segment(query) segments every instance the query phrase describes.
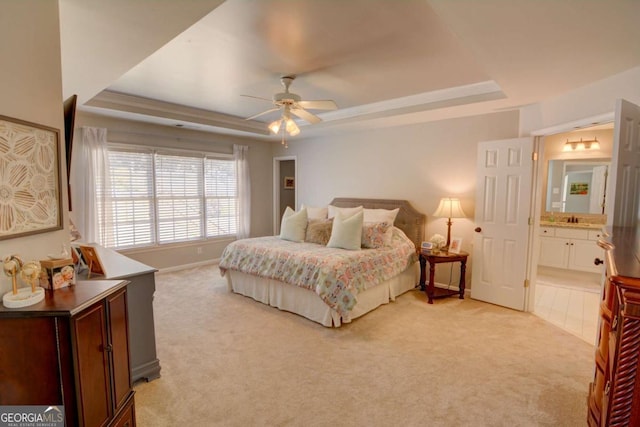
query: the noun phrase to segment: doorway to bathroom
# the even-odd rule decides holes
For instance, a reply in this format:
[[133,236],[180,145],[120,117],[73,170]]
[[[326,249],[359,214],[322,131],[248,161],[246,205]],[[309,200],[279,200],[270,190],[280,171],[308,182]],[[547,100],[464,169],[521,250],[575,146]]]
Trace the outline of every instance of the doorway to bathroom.
[[606,184],[613,150],[614,126],[612,122],[596,126],[545,136],[542,144],[540,182],[541,203],[537,261],[533,310],[535,315],[571,333],[592,344],[596,343],[601,288],[604,276],[604,267],[593,263],[595,258],[603,258],[603,251],[597,245],[597,240],[602,237],[602,229],[607,221],[603,212],[607,197]]

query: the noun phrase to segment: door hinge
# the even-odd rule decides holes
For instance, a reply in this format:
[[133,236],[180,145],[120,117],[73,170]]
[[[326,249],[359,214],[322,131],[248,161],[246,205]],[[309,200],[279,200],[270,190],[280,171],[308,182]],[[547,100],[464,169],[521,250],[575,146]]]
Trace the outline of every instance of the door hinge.
[[536,152],[532,152],[532,159],[533,161],[537,161],[538,159],[538,153]]
[[530,282],[529,279],[525,279],[524,282],[524,288],[528,288],[530,286]]
[[528,220],[528,225],[533,225],[534,222],[532,217],[529,217]]

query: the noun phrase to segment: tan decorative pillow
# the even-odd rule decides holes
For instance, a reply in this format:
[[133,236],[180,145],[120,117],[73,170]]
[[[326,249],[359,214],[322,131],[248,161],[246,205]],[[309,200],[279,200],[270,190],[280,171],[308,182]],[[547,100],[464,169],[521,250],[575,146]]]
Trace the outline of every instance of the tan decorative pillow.
[[305,242],[316,243],[321,245],[326,246],[330,238],[332,230],[333,220],[331,219],[327,220],[323,220],[315,219],[308,222],[305,239]]

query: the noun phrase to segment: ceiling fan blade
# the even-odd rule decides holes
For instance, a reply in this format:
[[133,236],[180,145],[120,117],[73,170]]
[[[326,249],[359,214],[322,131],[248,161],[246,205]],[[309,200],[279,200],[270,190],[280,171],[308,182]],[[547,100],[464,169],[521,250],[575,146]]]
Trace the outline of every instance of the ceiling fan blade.
[[334,110],[338,108],[336,104],[333,100],[314,100],[310,101],[299,101],[297,104],[301,107],[308,109],[330,110]]
[[306,121],[313,124],[318,123],[322,121],[319,117],[301,108],[291,108],[290,112],[293,114]]
[[274,102],[272,101],[274,100],[261,97],[249,95],[243,95],[243,94],[239,96],[245,97],[252,98],[260,100],[268,101],[269,102]]
[[250,117],[249,117],[244,120],[251,120],[266,114],[279,110],[279,108],[274,108],[262,112]]

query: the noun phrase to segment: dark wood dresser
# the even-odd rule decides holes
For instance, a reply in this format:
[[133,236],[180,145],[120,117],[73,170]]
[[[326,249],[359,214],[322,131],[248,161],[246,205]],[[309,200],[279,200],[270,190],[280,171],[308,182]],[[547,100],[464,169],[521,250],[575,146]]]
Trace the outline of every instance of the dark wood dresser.
[[[161,369],[156,349],[153,303],[155,288],[155,275],[156,269],[134,260],[115,251],[96,244],[92,244],[103,265],[105,272],[105,276],[91,276],[91,280],[116,279],[129,281],[127,292],[128,310],[130,337],[130,350],[132,377],[134,383],[140,380],[150,381],[159,378]],[[88,279],[86,270],[78,276],[82,279]]]
[[104,281],[80,282],[74,286],[46,292],[45,300],[31,306],[17,309],[8,309],[0,305],[0,399],[0,405],[64,405],[66,426],[135,426],[134,392],[132,388],[129,354],[129,333],[127,309],[127,281],[118,280]]
[[607,274],[600,307],[600,327],[595,356],[595,372],[593,381],[590,385],[588,401],[588,426],[640,426],[640,234],[639,230],[615,227],[608,231],[609,237],[597,243],[605,249],[605,262]]

